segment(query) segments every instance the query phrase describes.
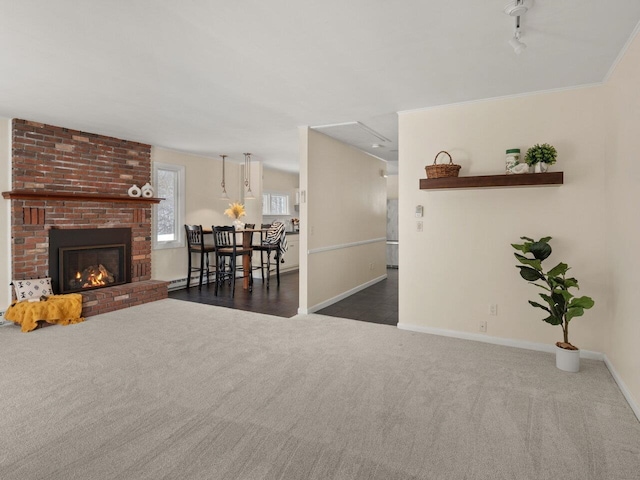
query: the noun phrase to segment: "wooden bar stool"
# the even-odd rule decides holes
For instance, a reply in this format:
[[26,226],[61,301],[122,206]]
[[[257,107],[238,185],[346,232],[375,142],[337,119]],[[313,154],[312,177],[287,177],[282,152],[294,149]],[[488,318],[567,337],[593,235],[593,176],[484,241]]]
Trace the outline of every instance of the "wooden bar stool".
[[[206,267],[207,277],[207,285],[209,282],[210,269],[209,254],[215,251],[215,247],[212,245],[205,245],[204,242],[203,230],[201,225],[189,225],[185,224],[185,229],[188,247],[188,264],[187,287],[188,289],[190,286],[191,276],[192,272],[199,272],[199,289],[201,289],[203,281],[203,274]],[[192,266],[192,254],[200,254],[199,266]]]
[[[231,286],[231,295],[233,298],[235,291],[235,284],[237,265],[237,257],[247,257],[251,262],[252,249],[237,245],[236,238],[236,231],[234,226],[212,226],[214,239],[215,253],[215,270],[216,274],[215,287],[215,295],[217,296],[219,286],[227,279]],[[250,262],[248,271],[249,277],[249,291],[252,291],[251,270]],[[247,275],[246,270],[244,275]]]

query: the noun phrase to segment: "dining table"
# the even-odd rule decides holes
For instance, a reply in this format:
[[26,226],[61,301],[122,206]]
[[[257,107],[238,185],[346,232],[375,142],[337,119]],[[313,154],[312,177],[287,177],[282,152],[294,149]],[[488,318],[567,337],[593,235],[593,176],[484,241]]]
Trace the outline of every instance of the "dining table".
[[[265,232],[269,229],[255,228],[250,229],[235,229],[236,234],[242,234],[242,248],[252,248],[253,238],[253,234],[257,232]],[[247,255],[243,255],[243,289],[248,290],[250,287],[251,265],[251,257]],[[211,229],[203,228],[203,234],[213,235],[213,230]]]

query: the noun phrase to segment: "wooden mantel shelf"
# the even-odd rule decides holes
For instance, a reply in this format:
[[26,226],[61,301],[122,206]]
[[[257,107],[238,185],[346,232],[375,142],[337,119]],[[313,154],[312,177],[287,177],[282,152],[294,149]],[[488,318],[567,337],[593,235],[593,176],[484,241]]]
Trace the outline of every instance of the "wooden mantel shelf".
[[149,203],[159,203],[163,198],[130,197],[126,195],[105,194],[91,193],[57,192],[51,192],[42,190],[38,191],[34,190],[15,190],[2,193],[3,198],[8,199],[37,200],[74,201],[105,202]]
[[526,186],[563,185],[563,172],[548,172],[543,173],[500,175],[470,176],[464,177],[452,177],[432,179],[420,179],[420,189],[438,189],[471,188],[503,187]]

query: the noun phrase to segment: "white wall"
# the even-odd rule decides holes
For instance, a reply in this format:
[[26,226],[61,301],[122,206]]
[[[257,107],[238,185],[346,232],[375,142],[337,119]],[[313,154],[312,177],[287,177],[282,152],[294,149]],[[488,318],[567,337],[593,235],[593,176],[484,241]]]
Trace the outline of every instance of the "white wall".
[[[611,327],[611,293],[605,224],[610,213],[605,207],[605,172],[607,168],[603,92],[602,86],[560,92],[480,102],[405,113],[399,116],[400,176],[400,324],[479,334],[479,320],[488,320],[488,335],[551,344],[561,339],[561,329],[544,323],[540,312],[528,305],[527,300],[536,299],[538,291],[519,276],[511,245],[524,235],[535,238],[550,235],[554,251],[548,262],[567,262],[581,285],[581,293],[595,298],[596,306],[571,323],[570,340],[582,349],[604,352]],[[564,171],[565,182],[563,186],[453,190],[418,190],[419,179],[426,177],[424,166],[432,162],[437,151],[447,150],[462,167],[461,176],[504,173],[505,149],[519,147],[524,151],[533,144],[544,142],[555,145],[559,153],[558,163],[552,167],[552,171]],[[413,213],[416,205],[424,205],[424,233],[418,233]],[[488,316],[489,304],[498,304],[498,316]]]
[[610,328],[611,338],[606,354],[623,380],[636,403],[640,406],[640,350],[637,345],[640,338],[640,317],[637,306],[640,289],[640,257],[638,250],[640,243],[640,225],[638,211],[640,204],[640,91],[640,36],[636,36],[605,87],[609,107],[608,124],[609,141],[606,155],[607,191],[608,195],[606,233],[609,240],[609,256],[611,264],[613,297],[611,302],[612,322]]
[[[300,311],[309,311],[331,303],[338,297],[367,283],[386,276],[386,179],[380,176],[380,171],[384,166],[384,162],[322,134],[303,127],[300,131],[301,139],[301,159],[300,186],[301,192],[306,192],[306,203],[301,203],[301,222]],[[368,241],[375,242],[352,246],[346,245]]]
[[[0,258],[3,259],[0,263],[0,311],[4,311],[10,305],[11,299],[11,261],[11,221],[10,214],[11,200],[0,199]],[[11,191],[11,119],[0,118],[0,191]]]
[[393,175],[389,174],[387,178],[387,199],[391,200],[392,199],[399,199],[399,188],[398,184],[399,180],[399,175]]
[[[151,154],[152,162],[185,166],[186,174],[185,184],[186,192],[186,215],[185,222],[189,224],[200,224],[209,228],[213,225],[231,225],[233,220],[222,213],[228,206],[229,202],[241,201],[241,189],[242,185],[241,164],[226,159],[226,187],[230,200],[220,200],[222,160],[218,158],[210,158],[182,153],[153,146]],[[187,277],[187,251],[186,246],[181,248],[152,250],[152,279],[168,281]],[[260,222],[258,201],[254,200],[245,201],[247,216],[241,219],[245,222]],[[260,188],[256,184],[257,196]],[[252,190],[256,190],[252,181]]]

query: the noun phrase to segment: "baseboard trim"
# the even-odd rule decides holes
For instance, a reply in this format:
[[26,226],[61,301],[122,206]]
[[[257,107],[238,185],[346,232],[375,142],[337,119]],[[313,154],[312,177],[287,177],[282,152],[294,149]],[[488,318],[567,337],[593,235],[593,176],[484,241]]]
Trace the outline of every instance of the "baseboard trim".
[[[186,288],[187,280],[188,278],[184,277],[182,278],[168,281],[169,283],[168,287],[168,291],[172,291]],[[195,274],[197,275],[191,277],[190,286],[199,285],[199,275]],[[203,285],[208,284],[206,274],[203,278]],[[215,276],[212,274],[210,278],[210,283],[213,283],[215,280]]]
[[298,308],[298,314],[310,314],[327,307],[350,296],[375,284],[386,279],[388,274],[383,275],[378,277],[329,299],[306,309],[302,308]]
[[604,356],[604,362],[611,374],[614,380],[620,389],[624,397],[628,403],[636,417],[640,423],[640,406],[633,397],[631,393],[611,362],[605,354]]
[[[398,323],[397,327],[404,330],[450,337],[512,347],[544,352],[551,353],[555,353],[555,346],[549,344],[525,341],[479,334],[421,326],[403,323]],[[604,355],[599,352],[580,349],[581,358],[600,360],[604,360]]]

